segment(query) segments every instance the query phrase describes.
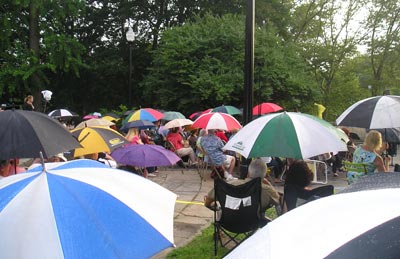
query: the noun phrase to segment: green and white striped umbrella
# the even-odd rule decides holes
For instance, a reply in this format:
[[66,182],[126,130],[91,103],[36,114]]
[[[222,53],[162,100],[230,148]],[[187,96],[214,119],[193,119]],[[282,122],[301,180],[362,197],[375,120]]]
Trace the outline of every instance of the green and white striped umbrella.
[[281,113],[268,114],[250,122],[231,138],[224,147],[224,150],[231,150],[236,152],[247,158],[257,157],[272,156],[301,159],[303,159],[330,152],[347,151],[347,144],[348,139],[345,133],[333,126],[329,123],[314,116],[306,114],[294,112],[283,112]]

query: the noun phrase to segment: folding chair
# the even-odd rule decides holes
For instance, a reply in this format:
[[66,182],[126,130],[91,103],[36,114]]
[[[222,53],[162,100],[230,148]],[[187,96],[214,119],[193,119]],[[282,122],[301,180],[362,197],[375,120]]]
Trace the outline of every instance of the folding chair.
[[189,156],[187,155],[182,157],[177,154],[176,149],[173,143],[167,140],[165,142],[165,148],[168,149],[173,152],[181,158],[181,161],[178,162],[178,165],[185,168],[188,166],[189,162]]
[[[216,256],[217,253],[218,239],[223,247],[232,242],[237,246],[239,244],[255,232],[259,228],[261,224],[265,225],[265,219],[261,218],[261,178],[256,178],[241,185],[232,185],[217,177],[214,180],[215,200],[215,204],[219,204],[220,208],[214,209],[214,251]],[[221,238],[221,233],[224,233],[228,240],[223,242]],[[244,234],[245,238],[241,240],[236,239],[240,234]],[[219,213],[220,219],[216,218]]]
[[[367,174],[367,165],[369,164],[363,163],[354,163],[347,161],[343,161],[344,168],[347,173],[347,178],[348,184],[355,182],[353,181]],[[355,172],[351,174],[348,173],[351,172]]]

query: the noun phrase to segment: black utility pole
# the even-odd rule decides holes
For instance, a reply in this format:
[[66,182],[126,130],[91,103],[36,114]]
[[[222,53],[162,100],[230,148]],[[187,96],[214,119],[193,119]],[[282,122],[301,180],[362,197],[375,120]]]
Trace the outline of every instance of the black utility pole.
[[247,0],[246,7],[246,17],[245,40],[245,50],[244,73],[244,98],[243,121],[243,125],[245,125],[251,121],[253,116],[252,114],[253,100],[253,95],[254,73],[254,37],[255,15],[255,0]]

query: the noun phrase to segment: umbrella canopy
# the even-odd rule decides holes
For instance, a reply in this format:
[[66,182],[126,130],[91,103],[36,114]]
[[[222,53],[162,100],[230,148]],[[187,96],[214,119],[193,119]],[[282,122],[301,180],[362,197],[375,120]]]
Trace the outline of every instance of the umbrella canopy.
[[121,127],[121,131],[126,131],[130,129],[131,128],[145,129],[155,127],[154,123],[150,122],[152,121],[142,120],[134,120],[136,121],[132,121],[125,124]]
[[174,111],[166,111],[168,112],[164,112],[164,116],[162,118],[163,120],[170,121],[176,119],[184,119],[186,118],[182,113]]
[[196,120],[199,117],[204,114],[209,113],[213,110],[210,108],[211,109],[207,109],[203,111],[198,111],[193,113],[188,117],[192,120]]
[[0,243],[0,258],[148,258],[162,250],[173,245],[173,217],[176,195],[163,187],[144,178],[124,171],[107,167],[98,162],[91,160],[74,160],[57,166],[42,173],[41,166],[25,173],[11,176],[0,180],[0,198],[2,202],[0,206],[1,215],[0,220],[0,235],[7,238]]
[[318,155],[330,152],[343,151],[347,151],[347,144],[348,139],[344,132],[338,129],[326,122],[314,116],[306,114],[294,112],[285,112],[279,113],[269,114],[252,121],[245,126],[228,141],[224,149],[237,152],[247,158],[255,157],[274,156],[300,159],[309,158]]
[[359,127],[368,129],[391,128],[395,128],[400,127],[400,116],[397,115],[400,114],[400,96],[386,95],[388,96],[380,96],[372,97],[361,100],[357,102],[352,105],[341,114],[336,120],[336,124],[342,126],[348,126]]
[[75,127],[76,129],[81,128],[95,126],[105,126],[109,127],[110,126],[115,125],[115,123],[110,121],[103,118],[94,118],[83,121],[80,123]]
[[192,125],[192,128],[203,128],[207,130],[210,129],[217,129],[229,131],[234,129],[238,129],[242,128],[241,124],[232,116],[228,114],[216,112],[217,113],[207,113],[202,115],[196,119]]
[[212,109],[212,112],[216,112],[225,113],[232,115],[238,115],[243,113],[237,108],[233,106],[227,105],[228,106],[223,105],[221,106],[219,106]]
[[[382,136],[383,141],[394,143],[400,143],[400,128],[387,128],[383,129],[373,129],[379,131],[382,135]],[[370,131],[369,129],[368,132]]]
[[141,167],[163,166],[167,166],[176,164],[181,158],[171,151],[166,149],[159,145],[127,145],[117,149],[112,152],[111,155],[117,162],[122,164]]
[[93,112],[93,113],[88,114],[83,117],[84,121],[85,120],[96,118],[100,118],[102,116],[101,113],[97,112]]
[[71,131],[73,135],[79,142],[83,146],[80,148],[76,148],[73,153],[73,156],[76,157],[101,152],[110,152],[124,145],[128,142],[123,135],[112,129],[107,127],[95,126],[91,126],[93,127],[88,127],[75,129]]
[[257,105],[253,107],[252,112],[253,115],[262,115],[279,111],[283,110],[283,108],[278,105],[273,103],[266,102]]
[[78,117],[78,114],[74,112],[70,111],[66,109],[57,109],[52,111],[47,115],[53,118],[66,118]]
[[[333,195],[310,202],[286,213],[269,223],[231,252],[226,258],[249,258],[253,259],[262,258],[372,258],[397,258],[400,253],[399,235],[400,209],[393,204],[398,204],[400,197],[400,191],[399,187],[400,173],[382,173],[372,175],[371,180],[364,181],[371,175],[360,178],[360,185],[356,188],[349,186],[349,191],[360,190],[361,184],[364,191],[348,192]],[[388,184],[388,189],[381,189],[384,184]]]
[[0,112],[0,136],[0,143],[1,147],[0,152],[0,159],[27,158],[32,158],[39,157],[40,151],[46,159],[59,153],[64,152],[81,146],[80,145],[70,132],[63,127],[58,121],[42,113],[30,111],[12,109]]
[[157,121],[163,118],[164,114],[154,109],[150,108],[142,108],[132,113],[125,118],[123,124],[125,124],[125,123],[137,120],[147,120],[152,122]]
[[164,128],[170,129],[171,128],[184,127],[182,126],[192,125],[193,123],[194,122],[188,119],[175,119],[170,121],[164,125]]

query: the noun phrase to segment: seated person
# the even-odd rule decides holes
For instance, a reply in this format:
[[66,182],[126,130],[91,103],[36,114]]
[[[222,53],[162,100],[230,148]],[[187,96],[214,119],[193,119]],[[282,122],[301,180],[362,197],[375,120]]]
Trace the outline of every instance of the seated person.
[[232,175],[235,165],[236,161],[234,156],[227,155],[223,152],[222,148],[224,145],[221,139],[215,135],[216,130],[213,129],[208,130],[208,134],[203,136],[200,143],[203,149],[208,155],[210,159],[212,164],[218,167],[221,166],[224,170],[224,176],[226,180],[231,180],[235,178]]
[[[262,159],[258,158],[253,160],[252,160],[248,168],[248,174],[246,179],[235,179],[229,182],[229,184],[236,185],[240,185],[245,183],[251,180],[259,177],[262,178],[261,203],[261,212],[260,219],[264,219],[263,226],[270,221],[265,218],[265,211],[272,206],[279,204],[279,194],[270,183],[264,178],[266,173],[267,169],[266,165]],[[211,189],[208,193],[204,198],[204,205],[211,209],[214,207],[215,195],[214,189]]]
[[[386,167],[383,159],[377,152],[381,149],[382,143],[382,137],[380,132],[374,130],[370,130],[367,134],[363,144],[358,146],[355,150],[353,154],[353,163],[367,163],[366,169],[368,174],[372,174],[376,171],[381,172],[388,172],[388,165]],[[361,172],[356,172],[348,171],[347,174],[347,179],[350,185],[352,183],[360,177],[365,174]]]
[[189,147],[184,147],[184,141],[182,135],[178,132],[178,128],[172,128],[168,134],[167,133],[166,139],[172,144],[175,149],[176,150],[171,150],[173,151],[180,157],[189,156],[189,159],[192,165],[198,164],[197,163],[197,162],[195,154],[193,148]]
[[308,201],[323,197],[328,196],[333,194],[334,188],[332,185],[326,185],[322,186],[312,189],[309,186],[313,178],[313,174],[305,161],[301,160],[297,160],[292,162],[286,175],[285,185],[284,190],[284,199],[287,211],[294,209],[297,205],[297,199],[299,198]]

